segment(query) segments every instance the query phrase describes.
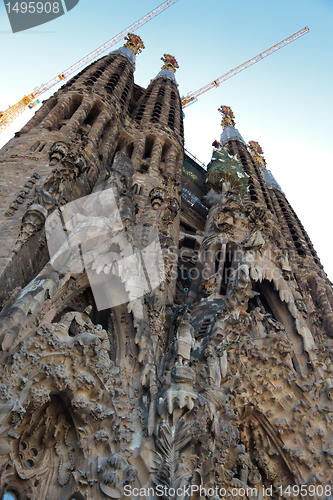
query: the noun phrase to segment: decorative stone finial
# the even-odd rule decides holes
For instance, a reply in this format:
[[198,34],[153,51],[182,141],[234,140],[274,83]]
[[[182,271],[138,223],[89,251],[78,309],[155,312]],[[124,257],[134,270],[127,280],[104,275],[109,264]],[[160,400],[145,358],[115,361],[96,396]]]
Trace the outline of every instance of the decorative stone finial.
[[169,54],[164,54],[164,56],[160,58],[164,63],[164,64],[161,69],[168,69],[175,73],[177,68],[179,68],[179,66],[174,56],[173,56]]
[[252,153],[256,153],[262,155],[263,153],[262,149],[258,142],[254,141],[249,141],[248,146]]
[[219,106],[221,107],[217,110],[222,114],[222,120],[221,124],[223,128],[230,126],[234,127],[235,125],[234,116],[233,112],[229,106]]
[[134,54],[136,55],[141,52],[145,48],[144,44],[142,40],[139,36],[132,33],[128,33],[126,37],[124,39],[126,40],[125,47],[126,47],[133,51]]
[[248,146],[250,150],[251,156],[252,154],[253,159],[257,165],[263,168],[266,168],[266,162],[264,157],[263,156],[263,151],[261,147],[258,142],[254,141],[249,141]]

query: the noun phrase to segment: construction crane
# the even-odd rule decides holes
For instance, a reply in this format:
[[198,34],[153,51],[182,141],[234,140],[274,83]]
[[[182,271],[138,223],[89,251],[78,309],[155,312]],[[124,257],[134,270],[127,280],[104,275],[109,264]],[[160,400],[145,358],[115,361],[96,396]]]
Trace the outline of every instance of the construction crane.
[[221,83],[230,78],[266,57],[276,51],[300,37],[309,32],[309,28],[305,26],[305,28],[297,32],[291,36],[287,38],[251,59],[237,67],[215,80],[209,83],[197,90],[189,93],[181,99],[183,109],[184,108],[197,101],[198,96],[202,94],[215,87],[219,87]]
[[3,112],[0,111],[0,133],[4,131],[27,107],[32,108],[40,103],[36,98],[50,89],[61,81],[66,79],[80,68],[93,60],[98,56],[123,39],[128,33],[136,30],[140,27],[177,2],[179,0],[167,0],[149,13],[108,41],[57,76],[45,84],[35,88],[31,93],[25,96],[18,102]]

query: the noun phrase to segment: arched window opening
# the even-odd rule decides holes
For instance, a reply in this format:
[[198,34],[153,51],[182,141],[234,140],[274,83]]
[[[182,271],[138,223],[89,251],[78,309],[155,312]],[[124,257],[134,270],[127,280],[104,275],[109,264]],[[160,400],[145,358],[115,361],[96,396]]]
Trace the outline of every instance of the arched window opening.
[[96,102],[95,102],[92,108],[89,113],[84,122],[84,124],[92,126],[95,121],[101,112],[104,107],[103,103],[102,103],[98,101]]
[[152,115],[152,122],[158,122],[161,114],[162,108],[162,104],[160,103],[156,103],[153,110]]
[[151,94],[151,90],[148,90],[141,100],[140,106],[136,114],[136,120],[141,121],[142,118],[145,111],[146,104]]
[[146,159],[151,157],[151,155],[154,143],[155,137],[153,136],[147,136],[145,143],[145,149],[143,158]]
[[120,136],[118,140],[118,141],[116,149],[115,154],[120,151],[123,151],[125,148],[127,142],[127,138],[124,136]]
[[131,85],[127,84],[126,85],[120,98],[120,101],[122,105],[126,105],[125,104],[127,100],[127,97],[129,92],[130,86]]
[[120,75],[118,74],[114,74],[109,80],[106,86],[105,85],[105,90],[110,94],[112,93],[118,83],[119,79],[120,79]]
[[171,107],[169,112],[168,121],[168,126],[173,129],[174,129],[175,121],[175,111],[174,107]]
[[81,105],[83,99],[83,95],[77,94],[79,95],[72,95],[71,100],[68,111],[66,113],[64,117],[59,124],[59,128],[60,127],[65,124],[63,123],[66,121],[70,119]]
[[117,69],[120,70],[121,73],[125,68],[126,64],[123,62],[119,64]]
[[179,249],[184,248],[193,249],[195,248],[196,240],[195,238],[189,238],[185,237],[182,241],[180,241],[179,245]]
[[265,286],[261,287],[260,288],[260,283],[256,282],[252,284],[252,290],[260,294],[250,299],[248,305],[248,312],[255,309],[257,307],[259,307],[260,311],[262,314],[266,314],[266,313],[271,315],[273,319],[277,319],[274,314],[274,308],[271,307],[265,295]]
[[165,92],[165,82],[160,88],[157,94],[157,96],[152,114],[152,122],[158,122],[160,118]]
[[132,194],[134,195],[138,195],[142,194],[142,185],[141,185],[137,183],[135,183],[132,188]]

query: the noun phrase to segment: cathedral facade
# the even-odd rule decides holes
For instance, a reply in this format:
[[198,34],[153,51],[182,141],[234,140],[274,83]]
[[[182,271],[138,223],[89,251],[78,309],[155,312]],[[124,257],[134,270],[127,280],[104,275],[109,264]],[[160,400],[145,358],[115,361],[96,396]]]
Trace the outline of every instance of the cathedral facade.
[[333,291],[308,235],[267,166],[260,145],[252,140],[247,145],[236,127],[234,114],[229,106],[220,106],[223,130],[206,171],[184,150],[183,115],[175,74],[178,65],[175,57],[164,53],[162,69],[145,90],[134,83],[135,56],[144,48],[141,38],[129,33],[125,46],[94,62],[65,84],[0,151],[1,199],[0,294],[2,306],[0,317],[0,496],[6,500],[105,500],[109,498],[200,499],[329,498],[333,496],[333,357]]

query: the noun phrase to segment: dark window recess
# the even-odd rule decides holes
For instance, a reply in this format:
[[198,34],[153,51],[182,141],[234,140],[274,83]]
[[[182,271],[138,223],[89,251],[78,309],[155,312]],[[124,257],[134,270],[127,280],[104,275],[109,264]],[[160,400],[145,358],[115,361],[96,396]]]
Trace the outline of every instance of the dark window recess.
[[129,83],[128,85],[127,83],[122,94],[120,98],[120,101],[122,105],[126,105],[125,104],[127,100],[128,95],[130,87]]
[[136,115],[136,119],[140,122],[142,118],[145,111],[147,101],[149,100],[151,94],[151,90],[148,90],[142,99],[140,106]]
[[134,144],[133,142],[129,144],[126,149],[127,153],[127,156],[131,159],[133,152],[134,148]]
[[168,121],[168,126],[173,129],[174,129],[175,121],[175,111],[173,107],[171,107],[169,112]]
[[152,118],[151,121],[154,122],[158,122],[161,114],[162,108],[162,104],[158,102],[158,103],[155,104],[152,114]]
[[147,136],[145,143],[144,159],[152,157],[151,156],[155,138],[152,136]]
[[188,238],[184,238],[184,239],[180,247],[181,248],[186,247],[184,248],[194,249],[196,241],[195,239]]
[[163,146],[161,156],[161,160],[162,162],[166,160],[165,159],[169,150],[171,146],[171,144],[170,142],[166,142]]
[[[252,290],[260,294],[250,299],[249,298],[247,313],[259,306],[261,313],[269,313],[275,321],[277,319],[274,314],[272,309],[269,304],[265,296],[265,287],[258,282],[252,282]],[[271,286],[265,279],[266,286]]]
[[42,152],[46,144],[46,142],[45,141],[41,142],[42,141],[38,141],[32,145],[30,149],[31,151],[36,152]]
[[196,230],[192,227],[188,225],[183,222],[182,221],[180,228],[182,230],[185,232],[192,234],[196,234]]
[[68,111],[64,117],[64,119],[70,119],[74,114],[80,106],[82,102],[83,98],[83,96],[81,95],[74,95],[71,100],[70,106]]
[[95,102],[92,108],[89,113],[84,122],[84,124],[92,126],[92,125],[95,121],[101,112],[104,106],[103,104],[99,102]]
[[158,122],[160,118],[161,113],[164,99],[165,91],[165,83],[159,90],[157,96],[152,114],[151,122]]
[[[228,286],[232,271],[233,271],[232,267],[233,257],[234,257],[233,252],[229,249],[227,248],[226,252],[225,261],[224,263],[221,281],[220,295],[226,295]],[[216,256],[216,263],[218,266],[222,257],[222,253],[223,252],[219,251]]]
[[136,183],[135,183],[132,188],[132,194],[135,195],[140,195],[142,190],[142,186]]
[[211,318],[205,318],[202,322],[199,329],[198,334],[198,336],[205,336],[209,334],[211,327]]
[[118,141],[115,153],[119,152],[117,151],[122,151],[125,147],[127,140],[125,137],[120,137]]
[[110,94],[112,93],[118,83],[119,79],[120,79],[120,75],[118,74],[114,74],[110,79],[105,87],[105,90]]
[[149,167],[148,163],[141,163],[140,167],[138,171],[138,172],[143,174],[147,172],[148,172],[149,168]]
[[[184,134],[183,121],[182,116],[180,119],[179,128],[181,136],[185,135]],[[182,115],[182,110],[181,113]]]

